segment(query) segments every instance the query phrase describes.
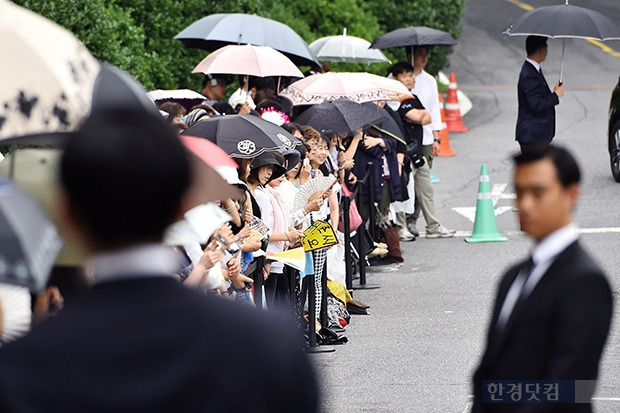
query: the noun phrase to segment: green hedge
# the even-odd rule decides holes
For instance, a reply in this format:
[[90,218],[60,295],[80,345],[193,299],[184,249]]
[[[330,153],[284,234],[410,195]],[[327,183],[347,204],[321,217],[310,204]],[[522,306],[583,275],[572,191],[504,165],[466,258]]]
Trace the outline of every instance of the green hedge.
[[[70,30],[81,40],[96,58],[116,65],[132,74],[149,90],[185,88],[200,90],[201,75],[191,74],[191,70],[208,53],[202,50],[186,48],[180,41],[172,39],[175,35],[194,21],[212,13],[252,13],[283,22],[292,28],[309,43],[323,36],[341,34],[345,26],[349,35],[361,37],[371,41],[377,36],[395,29],[408,26],[428,26],[447,31],[457,39],[460,33],[459,23],[464,7],[464,0],[394,0],[387,2],[380,0],[217,0],[14,0],[19,4],[45,16]],[[428,70],[435,74],[446,66],[451,48],[437,47],[431,53]],[[388,63],[368,65],[333,65],[338,70],[364,70],[384,75],[389,67]],[[405,59],[404,50],[390,49],[382,51],[394,62]]]

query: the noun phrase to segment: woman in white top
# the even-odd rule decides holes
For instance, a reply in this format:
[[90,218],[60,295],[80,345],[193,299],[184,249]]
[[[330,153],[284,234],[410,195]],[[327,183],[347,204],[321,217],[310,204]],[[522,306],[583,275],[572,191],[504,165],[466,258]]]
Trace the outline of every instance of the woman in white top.
[[[268,184],[274,180],[277,185],[286,171],[284,167],[284,156],[277,152],[264,152],[253,161],[248,181],[261,183],[257,185],[249,185],[261,212],[261,218],[264,224],[270,229],[269,242],[267,249],[267,253],[277,253],[285,250],[289,243],[293,244],[299,241],[303,235],[301,231],[289,226],[288,221],[279,199],[279,192],[273,187]],[[267,308],[274,309],[276,292],[280,282],[280,292],[284,291],[283,287],[288,290],[288,283],[284,278],[284,264],[274,261],[270,266],[267,278],[264,285]],[[253,180],[254,174],[259,179]]]

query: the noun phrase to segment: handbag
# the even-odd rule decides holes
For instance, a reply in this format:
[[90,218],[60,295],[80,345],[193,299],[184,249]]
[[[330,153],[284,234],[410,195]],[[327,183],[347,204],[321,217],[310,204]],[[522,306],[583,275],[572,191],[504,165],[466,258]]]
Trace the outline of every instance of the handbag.
[[[350,204],[349,213],[350,231],[356,231],[360,227],[363,221],[356,204],[356,200],[352,198]],[[340,207],[340,216],[337,230],[344,233],[344,210]],[[346,183],[342,183],[342,196],[351,197],[353,193],[349,190]]]

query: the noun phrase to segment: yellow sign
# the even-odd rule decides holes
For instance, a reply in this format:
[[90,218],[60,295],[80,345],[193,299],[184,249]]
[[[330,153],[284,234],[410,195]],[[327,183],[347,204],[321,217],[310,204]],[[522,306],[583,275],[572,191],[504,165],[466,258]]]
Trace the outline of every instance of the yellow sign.
[[302,247],[291,249],[266,256],[268,260],[278,261],[283,263],[300,271],[302,271],[305,269],[306,261],[305,253]]
[[331,225],[327,222],[318,220],[304,231],[304,237],[301,242],[305,252],[307,252],[329,247],[338,244],[338,239]]

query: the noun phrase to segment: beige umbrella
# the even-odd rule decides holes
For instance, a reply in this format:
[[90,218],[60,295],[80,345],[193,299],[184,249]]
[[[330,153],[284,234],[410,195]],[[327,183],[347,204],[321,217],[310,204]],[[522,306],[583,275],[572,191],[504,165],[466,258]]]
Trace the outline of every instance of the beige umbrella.
[[411,93],[401,82],[365,72],[343,72],[337,73],[329,72],[309,76],[293,83],[283,90],[280,95],[290,99],[294,105],[310,105],[342,98],[347,98],[356,102],[361,103],[382,100],[390,100],[399,101],[407,97],[411,97]]
[[72,130],[90,112],[90,102],[94,83],[99,70],[99,63],[76,37],[64,28],[37,14],[6,0],[0,0],[0,39],[0,54],[3,58],[3,62],[0,66],[0,139],[23,135]]

